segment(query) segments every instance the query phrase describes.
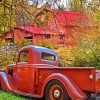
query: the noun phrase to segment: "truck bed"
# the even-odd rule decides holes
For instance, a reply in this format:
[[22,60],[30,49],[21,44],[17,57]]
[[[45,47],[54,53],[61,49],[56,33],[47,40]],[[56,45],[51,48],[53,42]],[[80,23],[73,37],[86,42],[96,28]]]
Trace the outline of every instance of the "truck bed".
[[[77,68],[76,67],[74,68],[70,67],[72,68],[49,68],[45,67],[47,68],[44,67],[40,68],[42,67],[38,68],[40,67],[37,68],[39,77],[40,77],[42,78],[38,79],[39,82],[37,83],[41,83],[41,87],[42,86],[47,77],[48,77],[53,74],[55,73],[59,73],[69,78],[82,90],[88,91],[92,91],[95,92],[96,90],[95,86],[95,82],[96,72],[94,68],[90,68],[84,67],[86,68],[82,67],[84,68],[81,67]],[[90,78],[91,75],[93,75],[93,79]]]

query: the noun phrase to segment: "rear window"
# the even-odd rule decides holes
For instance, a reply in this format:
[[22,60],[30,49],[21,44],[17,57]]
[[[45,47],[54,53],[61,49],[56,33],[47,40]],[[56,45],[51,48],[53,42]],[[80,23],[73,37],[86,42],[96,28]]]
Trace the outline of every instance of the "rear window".
[[51,61],[55,61],[56,59],[55,60],[55,55],[47,53],[42,52],[41,57],[41,59]]
[[28,53],[29,55],[28,51],[24,51],[22,52],[21,52],[20,56],[19,63],[22,62],[28,62]]

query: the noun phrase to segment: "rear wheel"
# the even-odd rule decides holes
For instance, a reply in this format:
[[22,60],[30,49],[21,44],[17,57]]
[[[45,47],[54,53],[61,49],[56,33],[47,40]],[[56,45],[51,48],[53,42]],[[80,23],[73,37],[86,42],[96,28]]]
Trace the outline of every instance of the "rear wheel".
[[48,100],[69,100],[69,97],[63,84],[60,82],[56,80],[54,80],[50,82],[47,86],[45,92],[45,99]]

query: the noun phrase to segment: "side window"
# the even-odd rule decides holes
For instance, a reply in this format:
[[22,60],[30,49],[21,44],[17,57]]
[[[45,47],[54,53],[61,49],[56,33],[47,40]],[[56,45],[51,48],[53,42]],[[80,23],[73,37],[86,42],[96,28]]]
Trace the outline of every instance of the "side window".
[[22,62],[28,62],[28,53],[29,55],[28,51],[24,51],[20,53],[20,56],[19,63]]
[[41,57],[41,59],[51,61],[55,61],[56,60],[55,57],[56,59],[55,55],[47,53],[42,52]]
[[50,39],[50,34],[46,34],[45,37],[45,39]]

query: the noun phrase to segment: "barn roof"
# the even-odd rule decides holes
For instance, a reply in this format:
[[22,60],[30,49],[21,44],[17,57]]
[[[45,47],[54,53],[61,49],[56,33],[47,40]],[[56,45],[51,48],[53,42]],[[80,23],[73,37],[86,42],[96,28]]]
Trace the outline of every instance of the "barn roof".
[[20,26],[18,27],[18,26],[14,28],[17,29],[28,32],[34,34],[50,34],[50,32],[42,28],[35,26]]
[[84,12],[72,11],[56,10],[52,10],[52,11],[56,16],[55,15],[55,20],[59,20],[58,21],[65,24],[65,26],[92,26],[91,20],[90,16],[89,16],[85,13]]
[[[19,26],[18,28],[18,26],[14,28],[17,29],[21,30],[35,34],[50,34],[54,33],[59,34],[63,34],[65,30],[64,30],[63,26],[68,27],[74,27],[78,26],[76,27],[86,26],[84,27],[92,26],[91,20],[90,17],[85,14],[86,13],[71,11],[57,10],[51,10],[51,11],[54,15],[53,19],[51,21],[48,26],[48,28],[42,28],[35,25],[29,26]],[[55,24],[53,27],[52,29],[52,24]],[[56,19],[56,24],[55,22]]]

